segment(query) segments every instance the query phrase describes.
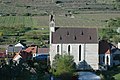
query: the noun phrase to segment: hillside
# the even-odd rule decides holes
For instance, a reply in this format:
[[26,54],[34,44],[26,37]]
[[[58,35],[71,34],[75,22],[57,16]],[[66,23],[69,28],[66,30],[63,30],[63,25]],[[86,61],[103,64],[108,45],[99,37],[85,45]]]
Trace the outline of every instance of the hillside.
[[120,8],[117,6],[116,8],[116,1],[114,0],[0,0],[0,39],[1,45],[8,44],[13,44],[19,41],[19,40],[23,40],[26,44],[30,44],[34,43],[39,45],[40,46],[44,46],[47,39],[48,41],[49,37],[49,27],[48,29],[49,21],[49,14],[53,11],[55,15],[55,18],[56,26],[76,27],[93,27],[102,28],[106,27],[108,19],[114,19],[118,17],[120,17]]
[[0,14],[3,15],[14,15],[12,16],[18,15],[22,15],[26,16],[33,15],[31,16],[40,15],[46,15],[50,13],[52,11],[53,11],[57,14],[60,14],[65,13],[69,11],[74,11],[72,12],[81,11],[107,11],[105,10],[109,11],[107,10],[112,11],[110,10],[118,11],[118,10],[115,5],[116,4],[114,0],[0,0]]

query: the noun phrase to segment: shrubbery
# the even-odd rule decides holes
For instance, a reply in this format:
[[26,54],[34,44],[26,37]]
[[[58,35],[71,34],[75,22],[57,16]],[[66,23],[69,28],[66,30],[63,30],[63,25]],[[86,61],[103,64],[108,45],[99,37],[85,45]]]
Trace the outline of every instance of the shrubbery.
[[54,59],[52,67],[52,71],[53,75],[57,77],[62,79],[63,80],[70,80],[72,78],[73,74],[75,71],[75,65],[74,61],[73,56],[65,54],[66,55],[61,55],[57,54]]

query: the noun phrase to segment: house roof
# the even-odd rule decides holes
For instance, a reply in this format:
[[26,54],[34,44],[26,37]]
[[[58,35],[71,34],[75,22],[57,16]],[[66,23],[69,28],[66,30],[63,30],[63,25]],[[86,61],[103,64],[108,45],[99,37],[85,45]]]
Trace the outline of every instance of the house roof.
[[33,47],[28,47],[27,49],[23,50],[28,53],[37,53],[37,46]]
[[19,43],[14,46],[16,47],[20,47],[24,48],[24,46],[20,43]]
[[103,40],[99,41],[99,54],[110,54],[110,45],[106,40]]
[[19,53],[15,53],[17,54],[13,57],[13,60],[17,61],[17,60],[21,58],[20,54]]
[[14,47],[15,46],[8,46],[8,52],[18,52],[22,50],[22,47],[18,46]]
[[51,39],[52,43],[56,43],[54,44],[59,43],[98,43],[97,33],[97,29],[95,28],[64,28],[60,27],[62,28],[56,27],[55,30],[55,32],[52,32],[52,41]]
[[47,53],[48,55],[49,51],[49,48],[38,48],[38,54],[43,53]]

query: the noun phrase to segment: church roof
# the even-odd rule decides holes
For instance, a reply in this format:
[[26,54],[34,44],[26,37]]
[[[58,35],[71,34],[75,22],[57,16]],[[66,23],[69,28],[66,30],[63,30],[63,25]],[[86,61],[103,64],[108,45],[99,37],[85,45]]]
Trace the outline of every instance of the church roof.
[[95,28],[64,28],[60,27],[62,28],[56,27],[55,30],[55,32],[52,32],[52,41],[51,39],[52,43],[58,44],[56,43],[98,43],[97,33],[97,29]]

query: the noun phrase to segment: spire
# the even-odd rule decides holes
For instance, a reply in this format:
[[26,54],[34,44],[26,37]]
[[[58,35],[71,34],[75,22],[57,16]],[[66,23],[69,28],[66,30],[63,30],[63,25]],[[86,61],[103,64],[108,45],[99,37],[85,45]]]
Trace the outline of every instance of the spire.
[[52,12],[49,18],[50,23],[49,24],[50,29],[53,33],[55,30],[55,21],[54,23],[55,19],[53,13],[54,12]]
[[54,21],[54,16],[52,15],[50,15],[50,21]]

